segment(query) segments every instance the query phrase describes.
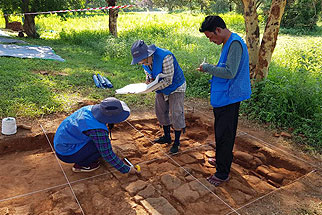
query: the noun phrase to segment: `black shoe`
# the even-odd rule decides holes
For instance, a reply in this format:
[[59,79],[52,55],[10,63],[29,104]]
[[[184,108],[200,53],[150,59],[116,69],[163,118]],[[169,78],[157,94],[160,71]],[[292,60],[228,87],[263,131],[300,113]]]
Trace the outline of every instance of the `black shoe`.
[[155,143],[163,144],[168,143],[166,144],[171,144],[171,136],[170,138],[165,136],[163,136],[154,140]]
[[180,146],[175,144],[171,147],[170,152],[170,154],[174,154],[178,152],[178,147]]

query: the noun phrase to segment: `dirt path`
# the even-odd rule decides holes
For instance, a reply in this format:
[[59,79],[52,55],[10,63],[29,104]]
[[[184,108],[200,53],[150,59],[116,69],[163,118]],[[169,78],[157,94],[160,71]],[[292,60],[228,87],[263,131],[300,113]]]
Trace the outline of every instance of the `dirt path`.
[[[44,128],[51,143],[56,129],[65,116],[59,114],[34,121],[19,119],[25,123],[33,126],[31,131],[19,129],[17,134],[12,136],[0,136],[0,215],[27,214],[88,214],[214,214],[322,214],[322,195],[321,160],[294,150],[286,139],[273,137],[271,132],[244,120],[240,121],[234,152],[234,161],[232,167],[231,180],[219,187],[214,187],[204,179],[215,172],[215,168],[208,163],[208,159],[215,156],[212,112],[207,104],[202,104],[197,100],[188,102],[186,109],[187,133],[181,137],[180,154],[168,156],[169,146],[155,145],[150,141],[162,133],[152,112],[133,110],[129,121],[117,124],[113,132],[112,146],[120,157],[127,157],[132,163],[141,165],[142,174],[137,176],[122,175],[106,163],[100,169],[92,173],[79,174],[71,172],[71,165],[57,161],[40,126]],[[61,166],[65,173],[65,178]]]

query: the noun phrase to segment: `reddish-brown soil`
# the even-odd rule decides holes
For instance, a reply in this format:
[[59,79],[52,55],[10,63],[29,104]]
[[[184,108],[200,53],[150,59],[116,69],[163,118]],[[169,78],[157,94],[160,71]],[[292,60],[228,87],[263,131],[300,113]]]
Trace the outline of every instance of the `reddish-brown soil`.
[[[216,188],[204,179],[215,172],[215,168],[208,163],[208,158],[214,157],[215,153],[213,126],[213,117],[210,109],[197,103],[190,102],[186,109],[187,132],[181,137],[180,153],[170,156],[168,152],[170,147],[151,143],[153,139],[162,133],[152,112],[134,111],[128,121],[116,125],[113,131],[112,146],[120,157],[127,157],[133,164],[140,164],[142,171],[141,175],[122,175],[106,163],[97,171],[90,173],[72,173],[70,164],[57,161],[48,141],[52,142],[55,130],[66,115],[49,116],[35,121],[20,119],[23,123],[33,126],[31,131],[19,129],[16,135],[8,136],[0,135],[0,215],[27,214],[55,215],[68,214],[168,214],[289,214],[322,214],[322,195],[321,160],[294,150],[282,137],[274,138],[272,133],[244,120],[240,120],[234,151],[234,158],[230,180]],[[45,129],[47,138],[42,130],[41,126]]]

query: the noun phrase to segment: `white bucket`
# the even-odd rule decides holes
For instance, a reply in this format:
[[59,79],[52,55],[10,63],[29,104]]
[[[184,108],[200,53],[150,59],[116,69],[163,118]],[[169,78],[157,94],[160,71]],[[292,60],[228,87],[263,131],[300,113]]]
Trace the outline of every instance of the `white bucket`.
[[7,135],[11,135],[16,133],[17,131],[17,127],[15,118],[11,117],[7,117],[7,118],[2,119],[2,134]]

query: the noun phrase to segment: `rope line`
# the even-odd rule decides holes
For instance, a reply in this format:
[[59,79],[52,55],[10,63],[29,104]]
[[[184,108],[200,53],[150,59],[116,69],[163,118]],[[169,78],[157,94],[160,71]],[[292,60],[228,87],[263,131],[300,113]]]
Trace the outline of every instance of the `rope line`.
[[32,12],[16,14],[4,14],[4,16],[17,15],[15,16],[29,15],[46,14],[62,13],[71,12],[89,11],[101,10],[108,9],[119,9],[131,7],[135,6],[133,5],[123,5],[121,6],[109,6],[105,7],[91,8],[79,9],[61,10],[52,11],[40,12]]
[[[287,184],[282,187],[276,189],[256,199],[236,209],[237,211],[253,203],[270,195],[275,192],[276,192],[285,188],[285,186],[291,185],[292,184],[298,181],[303,178],[308,176],[310,174],[317,171],[316,169],[315,169],[310,172],[296,179],[288,184]],[[229,213],[225,215],[228,215],[232,213],[232,212]]]
[[[178,166],[181,168],[188,174],[193,178],[201,185],[207,190],[220,200],[222,202],[234,212],[239,215],[241,215],[238,212],[227,203],[211,190],[198,179],[194,176],[182,166],[177,162],[168,154],[161,148],[161,151],[171,160]],[[141,132],[130,123],[126,120],[127,123],[134,129],[142,135],[153,145],[156,144],[153,142],[148,138]],[[176,153],[172,155],[176,155],[178,153]]]
[[[62,171],[67,182],[63,184],[57,185],[43,189],[7,198],[0,200],[0,202],[8,201],[14,199],[31,195],[45,191],[57,188],[64,186],[69,185],[70,188],[75,199],[81,210],[83,215],[85,214],[77,198],[75,193],[72,188],[71,184],[74,184],[79,182],[88,180],[102,176],[112,173],[117,172],[117,170],[114,170],[93,176],[77,180],[70,182],[67,177],[58,158],[44,129],[40,123],[40,126],[42,129],[51,148],[53,154],[54,154],[57,161]],[[311,174],[312,173],[317,171],[318,167],[310,172],[304,175],[284,186],[276,189],[248,203],[236,209],[233,208],[212,191],[182,166],[177,162],[168,154],[161,148],[161,152],[167,157],[171,160],[193,178],[206,189],[224,203],[228,207],[233,210],[225,215],[228,215],[234,213],[239,214],[237,211],[241,210],[242,208],[246,207],[251,204],[272,194],[273,193],[283,189],[287,186],[292,184]],[[248,135],[255,139],[260,141],[267,145],[278,149],[285,153],[285,151],[256,137],[250,134],[241,130],[240,135]],[[126,120],[127,123],[135,130],[139,133],[145,138],[153,145],[155,144],[152,140],[147,137],[140,131],[136,128],[129,122]],[[184,154],[183,153],[194,150],[198,148],[207,147],[211,144],[207,144],[205,145],[201,145],[172,155]],[[154,159],[138,163],[139,164],[143,164],[153,161],[161,159],[159,158]],[[292,155],[293,157],[298,159],[312,166],[317,167],[313,165],[302,159]],[[208,117],[209,116],[198,110],[196,110],[203,115]]]
[[[244,134],[249,136],[263,143],[264,144],[276,149],[282,152],[287,154],[288,155],[292,156],[292,157],[305,163],[312,167],[313,167],[319,170],[320,171],[322,171],[321,167],[314,165],[303,159],[297,156],[290,154],[284,150],[272,144],[268,143],[263,140],[252,135],[247,132],[244,131],[240,129],[237,130],[239,130],[244,133]],[[203,112],[196,109],[196,111],[200,113],[205,116],[210,117],[204,113]],[[211,118],[214,120],[213,114]],[[191,108],[190,106],[186,105],[187,107]]]
[[[11,200],[31,195],[49,190],[64,186],[68,185],[68,183],[64,183],[64,184],[57,185],[42,189],[30,192],[23,194],[21,194],[3,199],[0,200],[0,202],[8,201]],[[80,179],[74,181],[70,181],[70,184],[75,184],[79,182],[85,181],[102,176],[112,173],[117,172],[119,171],[115,169],[111,170],[106,170],[109,172],[106,172],[92,176]],[[179,152],[178,154],[182,154],[196,149],[211,146],[209,145],[200,145],[184,151]],[[137,163],[140,165],[158,160],[161,158],[155,158],[150,160]],[[50,152],[50,154],[55,154],[55,152]]]
[[56,159],[61,169],[68,184],[75,199],[80,208],[81,211],[83,215],[85,215],[85,214],[75,193],[73,189],[65,172],[63,169],[63,168],[54,150],[53,146],[52,146],[50,141],[42,125],[40,124],[39,124],[41,128],[45,135],[49,145],[50,145],[51,150],[53,151]]

